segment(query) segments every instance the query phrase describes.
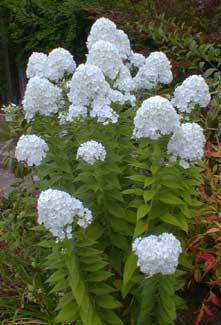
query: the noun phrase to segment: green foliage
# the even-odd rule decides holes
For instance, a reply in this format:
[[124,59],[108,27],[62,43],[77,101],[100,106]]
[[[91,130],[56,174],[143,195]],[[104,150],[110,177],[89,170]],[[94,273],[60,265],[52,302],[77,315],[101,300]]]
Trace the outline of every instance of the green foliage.
[[[33,227],[36,225],[36,213],[33,208],[36,200],[33,196],[20,188],[20,192],[12,192],[8,199],[5,199],[0,202],[1,218],[0,223],[0,261],[1,273],[0,277],[1,285],[0,312],[0,319],[6,324],[10,324],[14,321],[25,318],[31,324],[35,324],[35,320],[39,324],[53,324],[53,317],[57,299],[56,296],[49,297],[50,288],[45,282],[49,273],[45,271],[42,262],[49,252],[36,245],[45,233],[44,231],[35,231]],[[48,239],[46,235],[45,239]]]

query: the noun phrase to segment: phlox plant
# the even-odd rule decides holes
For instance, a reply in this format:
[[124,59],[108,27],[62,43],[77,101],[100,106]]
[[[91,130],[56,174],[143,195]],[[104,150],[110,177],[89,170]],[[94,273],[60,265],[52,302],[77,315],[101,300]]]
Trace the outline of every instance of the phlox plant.
[[161,52],[153,52],[147,58],[132,51],[127,35],[108,19],[100,18],[92,26],[87,42],[88,52],[85,63],[77,67],[71,54],[62,48],[55,49],[48,55],[41,53],[31,54],[26,72],[29,79],[23,101],[23,108],[26,121],[26,134],[21,136],[17,143],[15,157],[30,168],[30,172],[39,177],[39,182],[35,185],[39,192],[37,206],[39,223],[50,231],[52,239],[43,243],[52,249],[46,263],[49,276],[47,281],[52,287],[51,292],[60,298],[55,313],[54,323],[91,325],[150,324],[175,324],[176,310],[183,307],[184,303],[177,293],[183,286],[182,276],[184,272],[182,262],[177,266],[184,245],[189,223],[199,202],[199,194],[195,189],[201,181],[200,167],[205,139],[202,128],[192,121],[191,113],[194,108],[208,105],[210,96],[207,84],[201,76],[194,76],[181,84],[174,94],[169,94],[168,84],[172,82],[172,71],[169,59]]

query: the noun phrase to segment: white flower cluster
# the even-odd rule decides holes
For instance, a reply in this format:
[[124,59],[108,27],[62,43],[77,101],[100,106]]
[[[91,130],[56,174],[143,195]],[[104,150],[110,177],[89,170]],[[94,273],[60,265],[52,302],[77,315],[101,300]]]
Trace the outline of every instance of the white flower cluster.
[[145,65],[146,61],[146,59],[143,54],[131,52],[131,54],[129,58],[130,63],[135,67],[138,68],[140,68]]
[[185,79],[183,83],[175,89],[174,95],[171,101],[174,106],[175,107],[181,112],[183,112],[190,113],[195,106],[195,105],[199,105],[201,107],[205,107],[209,104],[211,97],[210,95],[208,86],[203,77],[199,75],[193,75]]
[[93,165],[95,162],[99,160],[104,161],[106,156],[106,151],[103,145],[93,140],[91,140],[81,144],[77,151],[77,159],[81,158],[86,162],[89,164]]
[[129,56],[131,52],[130,42],[127,35],[121,30],[117,29],[116,25],[110,20],[106,18],[100,18],[93,24],[87,40],[87,46],[89,50],[90,51],[95,43],[99,41],[106,41],[111,43],[115,45],[119,52],[121,58],[126,60]]
[[30,56],[27,67],[26,74],[28,78],[38,77],[42,78],[46,78],[52,81],[56,82],[62,79],[66,73],[70,74],[73,73],[76,67],[76,64],[70,52],[62,48],[56,48],[51,51],[48,56],[46,54],[39,52],[35,52]]
[[69,194],[65,192],[59,190],[53,189],[47,189],[49,190],[42,191],[39,197],[37,206],[38,214],[38,224],[44,224],[45,227],[51,231],[53,235],[57,237],[59,240],[63,240],[65,237],[72,238],[72,223],[75,222],[81,227],[86,228],[92,221],[92,215],[91,211],[83,206],[82,202]]
[[151,97],[143,102],[141,107],[137,110],[136,115],[134,119],[134,125],[135,127],[133,131],[133,138],[137,139],[145,137],[153,139],[158,139],[162,135],[166,135],[171,133],[175,131],[179,124],[180,117],[175,110],[169,101],[165,98],[159,96]]
[[[93,118],[97,118],[99,123],[108,124],[109,122],[116,123],[118,119],[117,113],[110,107],[111,101],[113,98],[113,94],[109,85],[105,79],[104,75],[100,68],[96,66],[87,64],[88,65],[81,64],[77,69],[72,78],[70,85],[70,91],[68,96],[72,104],[69,109],[68,114],[60,117],[67,121],[71,121],[75,118],[86,117],[88,114],[88,108],[91,108],[89,112],[89,116]],[[116,100],[120,98],[118,97]]]
[[155,87],[156,87],[157,83],[167,84],[171,83],[173,77],[171,69],[171,65],[170,62],[167,57],[163,52],[152,52],[146,59],[145,64],[141,66],[135,78],[134,79],[136,89],[151,89]]
[[63,78],[65,73],[72,74],[76,68],[76,64],[70,52],[62,48],[55,48],[57,49],[53,49],[49,54],[48,57],[47,66],[48,64],[47,73],[47,77],[52,81],[56,81],[56,82],[62,79]]
[[139,237],[133,242],[132,248],[138,258],[138,263],[137,263],[140,268],[141,272],[151,276],[157,273],[160,273],[164,275],[169,274],[173,274],[177,268],[179,255],[182,251],[181,245],[174,235],[170,233],[163,233],[159,236],[151,235],[143,238]]
[[47,152],[49,149],[47,144],[42,138],[35,135],[22,135],[19,139],[16,147],[15,154],[15,158],[19,161],[26,161],[28,166],[32,166],[34,165],[38,166],[40,165],[42,160],[46,157]]
[[[120,90],[120,91],[124,91],[127,94],[131,96],[130,93],[133,89],[134,91],[134,81],[131,75],[130,71],[127,66],[123,65],[122,65],[120,69],[118,78],[117,79],[114,84],[114,88],[116,88]],[[133,97],[135,98],[134,95]]]
[[44,78],[48,76],[46,74],[47,70],[47,55],[43,53],[39,52],[33,52],[29,58],[27,66],[26,73],[28,79],[35,77]]
[[171,156],[171,160],[174,161],[179,157],[179,164],[184,168],[189,168],[190,164],[198,160],[202,159],[204,152],[204,146],[206,141],[205,137],[203,133],[203,129],[196,123],[184,123],[179,126],[174,133],[171,138],[168,144],[167,151]]
[[24,110],[26,113],[26,118],[29,122],[34,116],[38,111],[42,115],[48,116],[53,113],[57,113],[59,109],[59,105],[61,101],[62,97],[62,90],[56,86],[46,79],[40,78],[36,76],[30,79],[27,85],[24,98],[22,103]]
[[87,57],[87,64],[94,65],[100,68],[106,77],[110,78],[111,80],[115,79],[121,68],[123,64],[122,59],[120,58],[118,50],[115,45],[109,42],[105,41],[97,41],[97,42],[93,44],[92,48],[91,48]]

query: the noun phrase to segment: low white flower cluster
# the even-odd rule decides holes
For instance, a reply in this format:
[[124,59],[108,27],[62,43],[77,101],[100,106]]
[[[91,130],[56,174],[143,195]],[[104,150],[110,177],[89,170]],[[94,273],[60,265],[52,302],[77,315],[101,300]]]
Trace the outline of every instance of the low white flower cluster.
[[23,104],[23,108],[26,114],[25,116],[28,121],[32,120],[34,116],[37,112],[45,116],[49,116],[53,113],[57,113],[59,109],[62,99],[62,90],[58,87],[53,84],[48,80],[44,78],[36,77],[30,79],[27,85],[24,98],[22,104]]
[[156,87],[157,83],[167,84],[171,83],[173,77],[171,69],[171,65],[170,62],[167,57],[163,52],[152,52],[146,59],[145,64],[141,65],[141,66],[134,80],[135,85],[136,89],[152,89]]
[[65,192],[59,190],[53,189],[47,189],[49,190],[42,191],[39,197],[37,206],[38,214],[38,223],[44,225],[52,234],[58,238],[58,240],[62,240],[66,237],[68,238],[72,238],[72,231],[73,233],[72,223],[75,222],[81,227],[85,228],[91,223],[93,218],[90,210],[84,207],[82,202],[69,194]]
[[46,157],[49,148],[47,144],[42,138],[35,135],[22,135],[19,139],[16,147],[15,154],[15,158],[19,161],[26,161],[28,166],[32,166],[34,165],[38,166],[40,165],[42,160]]
[[175,162],[178,157],[179,159],[179,164],[184,168],[189,168],[190,164],[198,160],[202,159],[204,153],[203,149],[206,141],[205,137],[203,133],[203,129],[196,123],[184,123],[179,126],[174,133],[169,141],[167,149],[169,155],[171,155],[171,160]]
[[46,78],[52,81],[58,82],[60,80],[64,78],[65,73],[72,74],[76,68],[76,64],[70,52],[62,48],[56,48],[51,51],[48,56],[46,54],[39,52],[33,52],[29,59],[27,67],[26,74],[28,78],[38,77],[42,78]]
[[77,151],[77,159],[81,158],[82,159],[89,164],[93,165],[95,162],[99,160],[104,161],[106,157],[106,151],[103,145],[93,140],[91,140],[81,144]]
[[89,51],[91,50],[93,45],[98,41],[106,41],[111,43],[115,45],[119,52],[120,56],[122,59],[126,59],[130,56],[131,52],[130,42],[127,35],[121,30],[117,29],[116,25],[113,22],[106,18],[99,18],[93,25],[89,34],[87,41],[87,46]]
[[196,104],[203,108],[207,106],[209,104],[211,97],[210,95],[208,86],[202,76],[198,75],[193,75],[184,80],[184,81],[181,85],[176,88],[173,97],[171,101],[174,106],[175,107],[181,112],[191,113]]
[[143,238],[139,237],[133,242],[132,248],[138,258],[137,264],[142,272],[152,277],[155,274],[160,273],[164,275],[169,274],[173,274],[176,270],[178,264],[178,260],[179,256],[182,251],[181,245],[174,235],[170,233],[162,233],[160,236],[152,235]]
[[175,131],[179,124],[180,116],[176,112],[172,105],[171,105],[170,101],[165,98],[159,96],[155,96],[149,98],[142,103],[141,107],[137,110],[136,115],[134,119],[134,125],[135,127],[133,131],[133,137],[137,139],[146,137],[153,139],[158,139],[162,135],[166,135],[171,133]]

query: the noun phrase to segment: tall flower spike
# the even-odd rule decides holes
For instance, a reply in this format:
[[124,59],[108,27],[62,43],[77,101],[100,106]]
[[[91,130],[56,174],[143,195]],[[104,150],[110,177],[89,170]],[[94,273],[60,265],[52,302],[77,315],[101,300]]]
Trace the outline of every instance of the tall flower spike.
[[171,69],[171,65],[170,62],[167,57],[163,52],[152,52],[146,59],[146,61],[144,65],[142,65],[137,74],[134,80],[136,87],[136,89],[152,89],[156,87],[157,83],[167,84],[171,83],[173,77]]
[[47,144],[42,138],[35,135],[22,135],[19,139],[16,147],[15,154],[15,158],[19,161],[26,161],[28,166],[32,166],[34,165],[38,166],[42,163],[41,162],[46,156],[49,149]]
[[158,139],[162,135],[166,135],[172,133],[178,127],[179,123],[180,116],[176,112],[169,100],[159,96],[151,97],[143,102],[141,107],[137,110],[136,115],[134,119],[134,124],[133,137],[137,139],[141,138],[145,138]]
[[205,107],[209,104],[211,97],[210,95],[208,86],[203,77],[199,75],[193,75],[185,79],[183,83],[175,89],[174,95],[171,101],[175,108],[176,107],[180,112],[184,112],[189,113],[194,109],[195,105],[199,105],[199,106],[204,108]]
[[53,189],[48,189],[47,191],[42,191],[39,197],[37,206],[38,214],[38,223],[44,225],[52,234],[58,238],[58,240],[62,240],[66,237],[68,238],[72,238],[72,224],[74,221],[81,227],[86,228],[92,221],[92,215],[91,211],[83,206],[82,202],[69,194],[65,192],[59,190]]
[[126,59],[130,54],[131,53],[130,42],[127,35],[122,30],[118,30],[115,24],[110,20],[104,17],[100,18],[93,24],[87,40],[87,46],[89,50],[90,51],[93,45],[98,41],[106,41],[111,43],[114,44],[117,48],[122,59]]
[[24,98],[22,104],[23,102],[23,107],[26,114],[26,118],[29,122],[32,118],[33,120],[34,115],[38,112],[42,115],[49,116],[54,113],[58,112],[60,103],[62,99],[62,90],[56,86],[46,79],[37,77],[35,77],[30,79],[27,85]]
[[177,128],[168,143],[167,150],[168,154],[171,155],[171,160],[173,161],[179,158],[179,164],[184,168],[189,168],[190,165],[198,160],[202,159],[204,152],[204,146],[206,141],[205,137],[203,133],[203,129],[196,123],[184,123]]
[[137,264],[142,272],[152,277],[155,274],[160,273],[164,275],[169,274],[173,274],[176,270],[178,264],[178,260],[179,256],[182,251],[180,243],[173,234],[167,233],[163,233],[158,236],[152,235],[142,238],[140,237],[135,240],[132,246],[133,251],[134,251],[138,258],[138,262]]

